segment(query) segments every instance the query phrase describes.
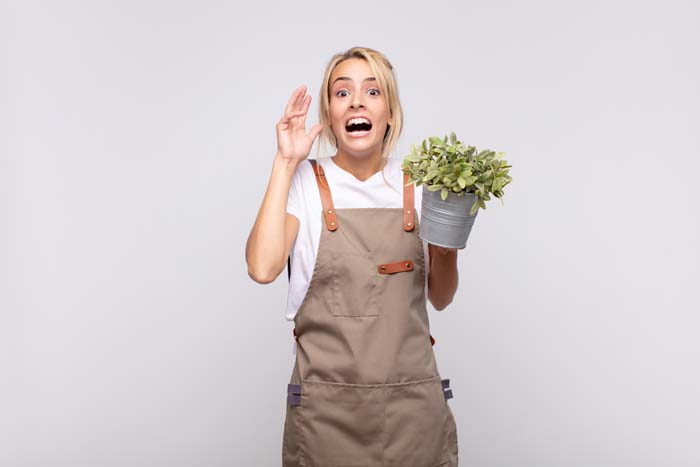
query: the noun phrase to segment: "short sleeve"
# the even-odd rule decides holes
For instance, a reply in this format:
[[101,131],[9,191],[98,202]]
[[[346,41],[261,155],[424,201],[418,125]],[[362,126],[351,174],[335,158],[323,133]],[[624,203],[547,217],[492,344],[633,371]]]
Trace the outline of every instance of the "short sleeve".
[[301,191],[301,184],[300,167],[297,167],[292,177],[287,202],[287,213],[294,215],[297,219],[301,219],[302,206]]

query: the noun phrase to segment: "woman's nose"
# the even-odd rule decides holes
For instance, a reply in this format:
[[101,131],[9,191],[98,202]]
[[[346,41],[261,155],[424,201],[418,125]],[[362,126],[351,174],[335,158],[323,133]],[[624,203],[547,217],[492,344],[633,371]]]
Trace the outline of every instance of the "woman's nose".
[[361,94],[355,94],[352,99],[351,103],[351,107],[353,108],[357,108],[363,106]]

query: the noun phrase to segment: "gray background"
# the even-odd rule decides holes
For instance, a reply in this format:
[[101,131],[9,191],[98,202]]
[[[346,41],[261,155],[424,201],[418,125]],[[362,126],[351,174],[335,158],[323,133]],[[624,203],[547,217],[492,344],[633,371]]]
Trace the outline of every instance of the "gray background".
[[383,50],[396,67],[407,126],[394,157],[403,157],[411,143],[452,130],[467,143],[506,152],[514,180],[503,199],[481,211],[467,248],[459,254],[460,285],[453,304],[441,313],[429,308],[439,369],[452,383],[462,465],[483,467],[700,466],[698,194],[692,183],[699,171],[699,97],[697,2],[584,1],[371,3],[367,2],[183,2],[145,0],[117,2],[10,2],[0,12],[4,59],[2,109],[2,278],[0,326],[0,466],[279,466],[286,387],[293,363],[291,323],[285,321],[286,271],[272,284],[260,286],[247,277],[244,246],[267,185],[276,144],[274,127],[293,88],[305,82],[314,97],[307,128],[317,122],[317,96],[324,66],[332,54],[357,44]]

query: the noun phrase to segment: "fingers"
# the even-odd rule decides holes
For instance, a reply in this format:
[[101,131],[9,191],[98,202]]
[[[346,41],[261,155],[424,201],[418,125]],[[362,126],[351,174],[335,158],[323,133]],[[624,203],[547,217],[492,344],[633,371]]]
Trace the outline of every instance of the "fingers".
[[306,99],[307,95],[306,94],[306,87],[307,86],[303,85],[302,89],[297,98],[294,105],[293,110],[295,112],[303,109],[304,103]]
[[292,111],[297,109],[299,97],[303,95],[306,89],[306,85],[302,84],[294,90],[286,106],[285,111],[285,115]]
[[305,115],[305,110],[300,110],[302,111],[291,112],[286,114],[280,119],[280,123],[289,123],[289,120],[292,118]]
[[294,111],[298,110],[302,110],[310,96],[308,93],[307,95],[305,90],[300,96],[301,97],[297,102],[297,106]]
[[285,113],[279,122],[286,124],[291,118],[298,117],[303,117],[299,123],[303,126],[305,123],[305,116],[311,103],[311,95],[306,95],[302,98],[305,91],[305,84],[297,88],[297,89],[288,103]]
[[302,128],[305,128],[306,120],[306,116],[310,105],[311,99],[311,95],[306,95],[303,100],[301,104],[301,109],[297,112],[300,112],[300,116],[301,118],[299,123]]
[[299,110],[305,111],[308,110],[309,105],[311,100],[311,95],[307,94],[300,103]]

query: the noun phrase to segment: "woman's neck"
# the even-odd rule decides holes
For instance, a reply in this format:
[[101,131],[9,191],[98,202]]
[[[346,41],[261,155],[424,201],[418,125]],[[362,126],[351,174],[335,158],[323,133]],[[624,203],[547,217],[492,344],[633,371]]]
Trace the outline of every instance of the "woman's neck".
[[386,160],[381,157],[381,151],[365,157],[361,157],[350,155],[339,150],[333,157],[333,160],[339,167],[355,176],[359,181],[364,181],[368,179],[373,175],[383,169]]

